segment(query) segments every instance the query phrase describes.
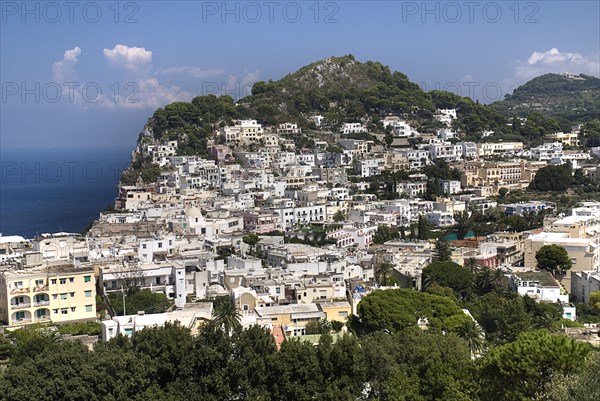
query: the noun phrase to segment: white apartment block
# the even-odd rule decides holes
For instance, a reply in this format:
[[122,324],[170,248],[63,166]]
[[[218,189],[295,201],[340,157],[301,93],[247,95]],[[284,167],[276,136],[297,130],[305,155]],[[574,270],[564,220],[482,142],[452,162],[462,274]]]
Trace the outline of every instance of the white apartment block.
[[501,142],[497,143],[477,143],[478,150],[478,154],[480,157],[485,156],[489,156],[501,154],[515,154],[519,153],[523,151],[523,142]]
[[342,134],[361,133],[366,133],[367,129],[360,123],[346,123],[342,126],[341,131]]
[[238,120],[234,126],[229,126],[221,128],[221,134],[224,135],[227,144],[242,143],[258,143],[263,138],[264,130],[261,124],[258,124],[256,120]]

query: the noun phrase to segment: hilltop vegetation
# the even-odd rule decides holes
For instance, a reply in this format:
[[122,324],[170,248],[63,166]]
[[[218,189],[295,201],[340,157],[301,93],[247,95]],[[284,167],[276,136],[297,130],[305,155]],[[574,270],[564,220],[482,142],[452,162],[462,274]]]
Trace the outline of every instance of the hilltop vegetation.
[[[179,155],[198,155],[208,158],[207,143],[209,139],[220,140],[214,133],[221,127],[232,124],[235,119],[254,119],[267,126],[291,121],[303,128],[302,134],[293,138],[299,147],[314,145],[312,134],[324,131],[337,131],[346,122],[362,122],[372,134],[387,134],[381,122],[384,117],[390,115],[400,116],[423,133],[432,133],[444,126],[433,117],[438,108],[456,108],[457,116],[452,128],[460,132],[466,141],[522,141],[529,145],[540,145],[547,134],[559,131],[569,131],[573,121],[589,121],[589,131],[583,144],[600,143],[600,130],[596,121],[592,121],[600,108],[600,79],[584,75],[582,80],[570,80],[554,73],[541,76],[518,88],[506,100],[489,105],[482,105],[469,98],[442,91],[425,92],[404,74],[375,61],[359,62],[351,55],[340,57],[331,57],[308,65],[276,81],[260,81],[254,84],[251,95],[236,102],[229,96],[198,96],[190,102],[176,102],[154,111],[138,141],[138,150],[129,169],[122,176],[122,183],[133,184],[139,179],[145,182],[153,182],[161,172],[142,151],[144,146],[157,141],[177,140]],[[324,116],[323,124],[318,130],[310,117],[317,114]],[[526,116],[528,121],[521,123],[516,116]],[[366,138],[380,141],[370,134],[362,134]],[[494,131],[493,135],[484,137],[484,131]],[[543,107],[532,106],[541,102]]]
[[600,107],[600,79],[592,76],[582,74],[574,78],[570,78],[559,74],[546,74],[535,78],[515,89],[512,95],[507,95],[504,100],[495,103],[491,105],[506,116],[517,115],[523,117],[534,111],[538,111],[548,116],[564,119],[571,122],[583,122],[598,118]]

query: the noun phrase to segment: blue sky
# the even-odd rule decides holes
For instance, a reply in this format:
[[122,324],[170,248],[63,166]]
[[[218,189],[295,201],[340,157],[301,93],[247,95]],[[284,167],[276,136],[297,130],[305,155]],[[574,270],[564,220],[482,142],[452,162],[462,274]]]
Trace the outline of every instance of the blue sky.
[[502,94],[536,76],[547,72],[600,74],[600,1],[445,1],[437,2],[405,1],[267,1],[247,2],[159,1],[115,2],[42,2],[0,1],[0,76],[2,83],[0,142],[3,151],[27,147],[121,146],[132,148],[143,125],[154,109],[176,100],[188,100],[195,95],[211,92],[244,96],[256,80],[278,79],[302,66],[329,56],[352,53],[359,61],[376,60],[406,74],[425,89],[446,89],[487,102],[500,99]]

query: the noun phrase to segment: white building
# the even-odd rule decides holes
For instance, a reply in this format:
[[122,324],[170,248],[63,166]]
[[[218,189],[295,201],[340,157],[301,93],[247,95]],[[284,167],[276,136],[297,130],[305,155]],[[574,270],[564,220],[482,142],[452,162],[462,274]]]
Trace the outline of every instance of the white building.
[[345,123],[342,128],[341,131],[342,134],[361,133],[366,133],[367,129],[360,123]]
[[221,128],[221,134],[225,136],[226,143],[247,143],[258,142],[263,138],[264,130],[261,124],[258,124],[256,120],[238,120],[234,126],[229,126]]

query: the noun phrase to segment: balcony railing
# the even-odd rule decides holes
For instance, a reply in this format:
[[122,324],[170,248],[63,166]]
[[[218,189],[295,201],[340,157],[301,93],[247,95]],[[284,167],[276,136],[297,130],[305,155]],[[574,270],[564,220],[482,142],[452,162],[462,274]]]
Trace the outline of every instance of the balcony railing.
[[48,285],[40,285],[33,288],[33,292],[48,291],[49,288]]
[[43,300],[39,301],[34,301],[34,305],[35,307],[44,306],[48,306],[49,304],[49,300]]
[[29,288],[27,287],[23,288],[16,288],[11,290],[11,294],[16,294],[27,293],[29,292]]
[[17,304],[11,304],[11,308],[14,309],[21,309],[28,308],[32,305],[29,303],[21,303]]
[[17,324],[25,324],[33,322],[31,318],[19,318],[21,319],[16,319],[15,322]]

